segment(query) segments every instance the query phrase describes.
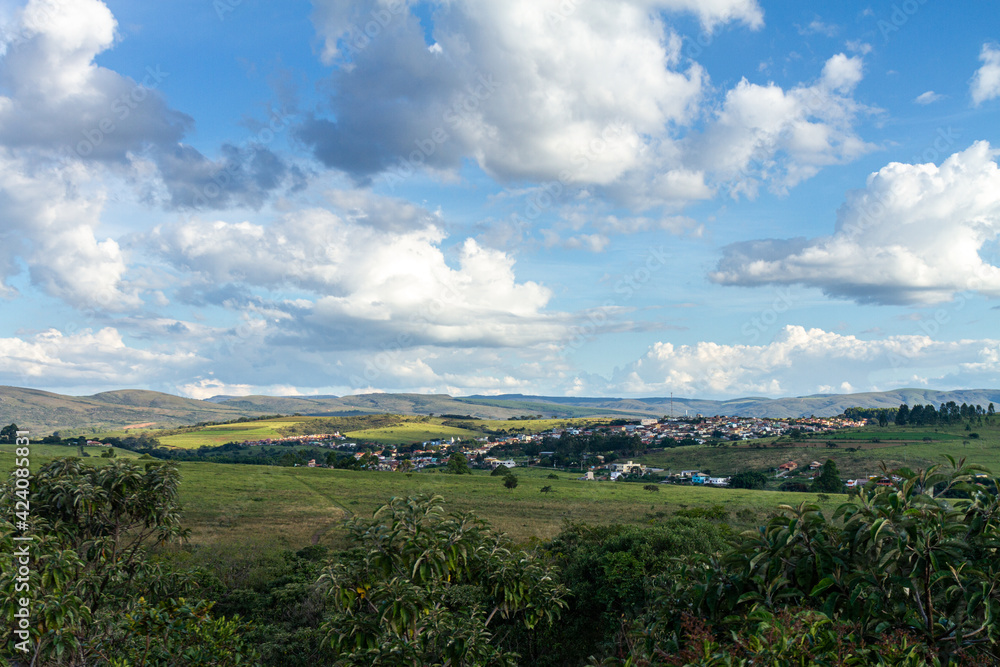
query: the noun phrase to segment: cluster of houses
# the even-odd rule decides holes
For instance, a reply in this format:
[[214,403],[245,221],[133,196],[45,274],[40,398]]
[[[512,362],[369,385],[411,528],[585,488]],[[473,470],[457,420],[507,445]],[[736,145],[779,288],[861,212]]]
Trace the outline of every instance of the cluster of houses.
[[[677,441],[692,439],[701,444],[711,441],[740,441],[772,437],[788,434],[795,430],[805,433],[822,433],[851,428],[858,428],[867,424],[864,420],[853,420],[842,416],[819,418],[777,419],[769,418],[717,416],[705,417],[697,415],[695,419],[642,419],[640,423],[611,427],[599,424],[590,427],[558,429],[536,434],[518,434],[489,445],[512,443],[538,442],[547,437],[561,437],[564,433],[574,435],[592,435],[597,429],[606,430],[611,429],[639,436],[644,445],[650,448],[661,446],[659,442],[668,439]],[[486,437],[479,440],[485,443]]]
[[[796,419],[782,419],[720,416],[704,417],[698,414],[696,419],[643,419],[639,423],[616,426],[601,424],[577,428],[561,428],[535,434],[518,434],[500,438],[479,438],[474,446],[462,445],[461,449],[455,448],[455,439],[428,440],[406,457],[398,457],[394,448],[388,446],[381,451],[368,453],[354,451],[358,444],[347,441],[339,432],[247,441],[240,444],[246,446],[301,444],[353,452],[355,458],[368,457],[370,469],[393,471],[401,469],[416,470],[447,461],[450,451],[460,451],[471,461],[480,460],[484,466],[493,469],[501,465],[511,469],[517,465],[513,460],[490,456],[491,450],[496,446],[540,442],[546,437],[559,438],[566,434],[588,436],[598,431],[617,430],[624,433],[637,435],[645,446],[652,448],[661,447],[666,439],[678,441],[690,439],[701,444],[710,441],[739,441],[777,436],[790,433],[794,429],[809,433],[819,433],[864,426],[865,422],[839,417]],[[583,478],[615,480],[621,477],[664,472],[660,469],[648,469],[644,465],[627,461],[598,466],[585,474]],[[714,486],[728,486],[729,477],[713,477],[695,470],[686,470],[667,476],[666,482]],[[779,475],[787,474],[799,466],[791,461],[779,467]],[[866,480],[848,480],[849,485],[868,483]],[[308,465],[312,467],[324,467],[313,459]],[[809,468],[820,467],[819,462],[813,462]]]
[[652,443],[659,439],[672,438],[678,441],[689,437],[702,444],[710,440],[731,441],[740,441],[778,436],[798,430],[804,433],[821,433],[850,428],[864,427],[865,422],[839,417],[786,419],[743,417],[714,416],[702,418],[696,423],[677,419],[670,419],[648,425],[644,423],[634,429],[645,442]]

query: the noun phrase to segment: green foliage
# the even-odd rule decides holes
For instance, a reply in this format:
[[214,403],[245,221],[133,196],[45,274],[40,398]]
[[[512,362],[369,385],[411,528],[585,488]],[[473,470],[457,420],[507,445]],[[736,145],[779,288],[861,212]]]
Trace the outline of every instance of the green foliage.
[[[807,610],[796,612],[784,610],[776,614],[763,611],[754,614],[744,631],[723,639],[713,634],[709,625],[690,614],[684,615],[676,643],[655,647],[648,657],[630,659],[627,664],[671,665],[690,667],[744,667],[750,665],[786,667],[837,665],[843,667],[929,667],[943,665],[917,638],[903,632],[886,635],[873,642],[858,633],[856,625],[832,620],[822,614]],[[623,664],[611,658],[600,665]]]
[[154,606],[141,599],[138,607],[125,616],[124,628],[131,638],[114,649],[114,654],[99,648],[97,654],[112,667],[127,667],[138,666],[161,667],[216,665],[222,667],[257,664],[254,659],[256,653],[241,633],[243,629],[238,616],[230,620],[211,617],[210,613],[213,603],[204,601],[190,602],[181,598],[167,600]]
[[[39,468],[29,485],[33,533],[29,579],[34,624],[29,628],[34,664],[86,664],[132,656],[135,664],[199,665],[203,664],[236,665],[254,655],[236,636],[241,628],[239,620],[212,619],[208,612],[212,605],[196,601],[189,604],[180,598],[198,590],[197,573],[169,571],[148,556],[147,545],[183,537],[177,498],[180,476],[174,466],[157,462],[141,466],[119,459],[102,466],[85,466],[76,458],[57,459]],[[13,558],[0,561],[0,596],[4,601],[5,627],[0,639],[7,650],[13,649],[12,622],[18,590]],[[0,490],[0,506],[9,506],[24,497],[11,478]],[[0,523],[0,545],[5,553],[14,553],[12,525]],[[160,654],[171,657],[165,662],[149,662]],[[161,628],[151,626],[153,610]]]
[[650,492],[659,492],[660,490],[659,486],[655,484],[647,484],[643,486],[643,489]]
[[653,577],[674,568],[672,564],[680,554],[716,553],[726,548],[731,531],[725,526],[689,517],[669,517],[657,525],[644,527],[618,525],[608,526],[568,525],[546,548],[559,567],[561,579],[570,590],[569,606],[558,625],[548,631],[543,645],[548,649],[531,664],[538,665],[580,665],[590,655],[626,655],[633,640],[628,633],[633,624],[641,620],[656,598],[656,590],[648,586]]
[[491,476],[496,477],[503,477],[509,474],[509,469],[505,466],[501,465],[497,465],[491,472]]
[[[955,462],[949,471],[938,467],[915,473],[905,469],[885,473],[895,480],[891,486],[862,490],[856,503],[845,503],[829,518],[816,505],[805,502],[797,507],[782,506],[783,513],[755,531],[748,531],[722,558],[679,561],[659,581],[660,596],[647,629],[648,636],[677,644],[682,614],[692,612],[740,636],[755,633],[751,624],[761,616],[798,608],[812,609],[833,622],[851,624],[855,641],[871,646],[898,632],[911,634],[943,661],[980,651],[990,652],[1000,633],[1000,569],[994,554],[1000,543],[1000,509],[996,479],[975,476],[979,469]],[[906,661],[892,664],[930,664]],[[739,664],[699,662],[691,664]]]
[[729,513],[723,505],[714,505],[709,507],[704,507],[682,508],[675,512],[675,516],[701,519],[705,519],[713,521],[722,521],[728,518]]
[[732,476],[729,484],[730,488],[747,489],[762,489],[766,487],[769,478],[763,473],[752,471],[743,471]]
[[469,467],[467,458],[460,452],[455,451],[451,454],[444,472],[455,474],[473,474]]
[[564,606],[565,588],[557,582],[551,569],[531,554],[521,551],[472,514],[444,515],[440,496],[419,496],[393,499],[368,519],[351,519],[348,524],[350,539],[356,548],[334,558],[318,580],[327,597],[333,612],[323,627],[333,648],[340,654],[337,665],[438,665],[443,664],[516,665],[518,656],[501,639],[515,625],[529,630],[553,623]]
[[509,490],[513,491],[518,485],[518,478],[513,473],[509,473],[504,476],[504,486]]
[[0,429],[0,442],[11,444],[15,443],[17,437],[16,432],[19,430],[16,424],[12,423]]
[[819,477],[813,481],[811,490],[815,492],[830,493],[843,493],[844,489],[844,482],[840,479],[840,474],[835,462],[832,460],[827,460],[823,466]]

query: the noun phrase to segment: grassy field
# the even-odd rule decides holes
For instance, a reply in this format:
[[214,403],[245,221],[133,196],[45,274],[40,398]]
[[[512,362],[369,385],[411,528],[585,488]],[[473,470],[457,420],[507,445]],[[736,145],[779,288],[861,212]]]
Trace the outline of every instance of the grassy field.
[[473,421],[476,425],[493,430],[502,430],[532,433],[536,433],[550,430],[554,428],[582,428],[587,426],[605,424],[613,420],[611,418],[598,417],[598,418],[534,419],[500,420],[492,419]]
[[[943,462],[946,454],[966,458],[969,463],[982,465],[1000,473],[1000,423],[975,427],[980,438],[973,438],[963,427],[923,428],[870,427],[860,430],[824,435],[777,446],[774,439],[727,444],[719,447],[705,446],[681,447],[660,451],[635,459],[646,464],[677,472],[686,469],[709,471],[714,475],[729,475],[745,470],[765,470],[793,460],[803,468],[813,461],[834,460],[843,477],[859,477],[878,473],[882,463],[891,468],[903,467],[924,468]],[[837,447],[827,447],[827,442],[834,442]],[[767,448],[756,448],[754,444],[764,444]],[[849,448],[859,450],[848,453]]]
[[482,436],[482,432],[440,424],[438,419],[437,422],[409,422],[389,427],[351,431],[344,433],[348,438],[353,439],[370,441],[382,444],[406,444],[437,439],[447,440],[453,437],[457,440],[478,438]]
[[[659,485],[656,493],[644,490],[643,484],[584,482],[575,475],[538,468],[515,468],[520,484],[512,491],[504,488],[502,479],[480,471],[473,475],[457,476],[436,472],[400,473],[180,462],[183,479],[181,493],[186,527],[192,528],[191,544],[216,547],[253,549],[259,546],[298,548],[311,543],[342,546],[341,520],[352,515],[368,515],[392,496],[420,493],[440,493],[451,509],[475,512],[518,540],[553,537],[566,521],[599,524],[656,522],[679,511],[720,505],[735,528],[750,528],[775,513],[777,505],[816,501],[817,495]],[[878,462],[919,467],[939,461],[946,452],[1000,471],[1000,428],[980,427],[978,440],[960,431],[931,433],[913,443],[915,431],[904,431],[908,445],[887,443],[889,431],[865,430],[853,439],[839,439],[839,448],[827,449],[824,438],[804,446],[770,449],[692,447],[667,450],[643,458],[648,462],[675,469],[706,468],[718,474],[773,465],[792,459],[804,463],[833,457],[845,477],[877,471]],[[56,456],[76,455],[76,448],[48,445],[32,445],[33,469]],[[0,475],[13,468],[13,446],[0,446]],[[847,497],[835,495],[821,504],[830,511]],[[90,463],[103,464],[99,448],[88,448]],[[844,450],[860,443],[861,451],[849,453]],[[547,485],[552,492],[540,492]]]
[[[456,476],[437,472],[400,473],[182,462],[178,464],[183,478],[181,489],[185,526],[192,530],[191,544],[223,548],[235,545],[298,548],[312,543],[343,546],[342,519],[352,515],[368,515],[393,496],[433,492],[445,497],[448,509],[475,512],[518,540],[553,537],[566,521],[598,524],[655,522],[682,509],[722,505],[737,526],[750,527],[774,512],[777,504],[815,500],[815,495],[661,486],[656,494],[645,490],[641,484],[584,482],[569,474],[555,473],[559,479],[550,479],[550,469],[516,468],[520,484],[513,491],[505,489],[502,478],[480,471],[473,475]],[[54,446],[32,446],[32,469],[55,458],[76,452],[73,448]],[[0,474],[6,474],[13,466],[12,446],[0,446]],[[110,459],[89,458],[87,463],[104,464]],[[831,509],[843,498],[836,498],[826,503]],[[553,491],[540,492],[545,485]]]
[[[78,448],[74,446],[39,444],[30,444],[30,452],[31,468],[34,469],[36,464],[49,461],[54,458],[70,456],[78,456]],[[0,444],[0,471],[7,472],[12,468],[16,445]],[[100,461],[107,461],[111,459],[101,459],[101,454],[108,450],[103,447],[92,446],[83,448],[91,456],[88,460],[96,458]],[[116,457],[134,459],[139,457],[137,453],[115,448]]]
[[202,446],[218,446],[232,441],[257,440],[283,437],[279,429],[300,422],[294,418],[280,418],[276,419],[204,427],[197,430],[158,437],[163,446],[178,448],[196,448]]
[[[502,478],[481,474],[458,476],[436,472],[400,473],[182,463],[181,468],[185,481],[182,491],[187,525],[193,529],[192,541],[199,544],[233,543],[264,538],[269,542],[295,548],[310,543],[341,545],[340,521],[351,514],[367,516],[393,496],[432,492],[444,497],[450,510],[473,511],[519,541],[550,538],[558,533],[565,521],[597,524],[654,522],[682,509],[722,505],[734,524],[751,527],[775,511],[777,504],[815,500],[815,495],[661,486],[655,494],[643,489],[642,484],[582,482],[574,476],[556,473],[559,479],[549,479],[550,470],[517,469],[519,484],[515,490],[506,490]],[[832,510],[844,496],[824,503]],[[552,492],[540,492],[547,485]]]

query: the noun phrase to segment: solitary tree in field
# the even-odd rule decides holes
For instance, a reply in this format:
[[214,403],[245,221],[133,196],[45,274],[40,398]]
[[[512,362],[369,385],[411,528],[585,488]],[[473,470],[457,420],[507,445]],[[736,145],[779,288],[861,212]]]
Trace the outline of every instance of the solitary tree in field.
[[516,476],[512,473],[508,473],[504,478],[504,487],[512,491],[518,484],[518,480]]

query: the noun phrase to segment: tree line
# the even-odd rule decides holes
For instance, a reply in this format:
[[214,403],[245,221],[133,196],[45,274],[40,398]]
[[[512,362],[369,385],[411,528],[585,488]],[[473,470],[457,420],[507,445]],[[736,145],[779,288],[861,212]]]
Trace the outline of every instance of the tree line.
[[995,414],[995,408],[992,402],[985,408],[978,404],[974,405],[963,403],[959,405],[950,400],[936,408],[933,404],[918,404],[911,408],[905,402],[897,408],[869,408],[853,407],[845,409],[843,416],[855,420],[876,419],[882,427],[892,423],[898,426],[928,426],[961,424],[962,422],[983,424],[983,419],[991,419]]

